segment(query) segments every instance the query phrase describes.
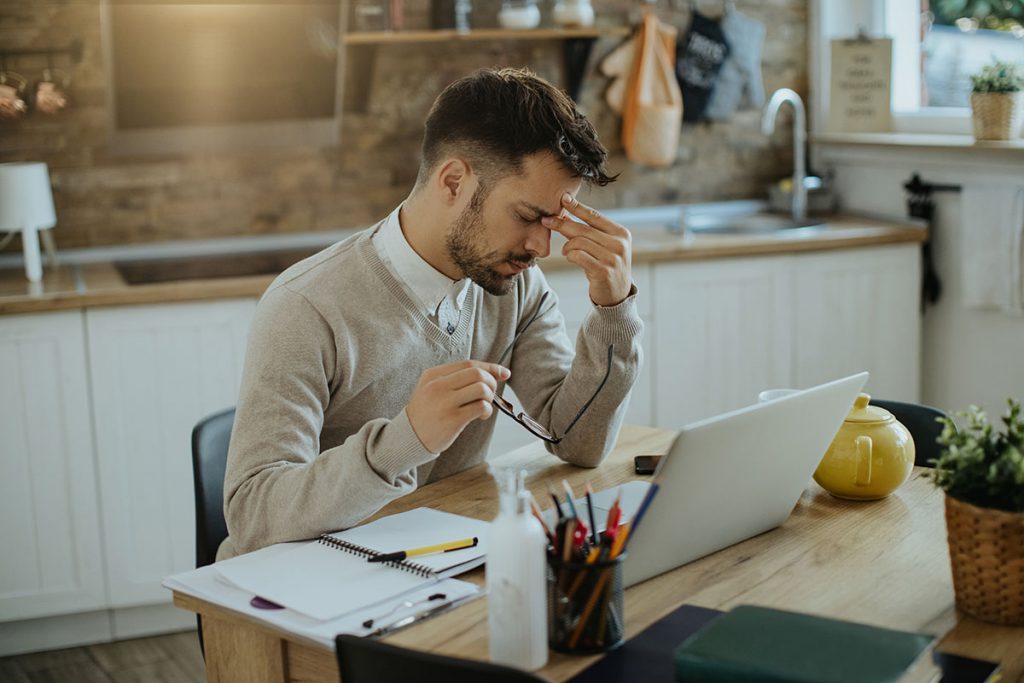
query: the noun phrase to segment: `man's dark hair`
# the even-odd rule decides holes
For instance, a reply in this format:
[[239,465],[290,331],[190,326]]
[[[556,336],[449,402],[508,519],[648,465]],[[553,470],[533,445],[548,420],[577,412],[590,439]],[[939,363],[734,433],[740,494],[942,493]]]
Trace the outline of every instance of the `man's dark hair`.
[[565,93],[525,68],[480,69],[448,85],[437,98],[426,120],[421,162],[417,184],[425,182],[429,173],[447,156],[454,154],[465,157],[480,178],[482,187],[489,187],[500,178],[521,171],[524,157],[541,152],[549,152],[576,176],[588,183],[605,186],[618,176],[609,176],[605,167],[607,151],[598,138],[594,127]]

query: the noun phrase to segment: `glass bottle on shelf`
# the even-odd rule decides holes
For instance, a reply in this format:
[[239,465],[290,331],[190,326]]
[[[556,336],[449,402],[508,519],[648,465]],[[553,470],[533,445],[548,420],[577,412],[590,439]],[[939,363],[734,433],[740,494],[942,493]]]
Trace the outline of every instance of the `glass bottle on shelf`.
[[558,0],[553,9],[553,18],[555,23],[563,28],[582,27],[588,27],[594,25],[595,13],[590,0]]
[[470,22],[470,17],[472,10],[471,0],[454,0],[455,26],[456,31],[467,32],[471,29]]
[[507,29],[534,29],[540,24],[541,16],[536,0],[503,0],[501,9],[498,16],[499,25]]
[[351,6],[352,20],[350,29],[357,32],[374,31],[384,31],[389,29],[391,21],[389,10],[389,0],[354,0]]

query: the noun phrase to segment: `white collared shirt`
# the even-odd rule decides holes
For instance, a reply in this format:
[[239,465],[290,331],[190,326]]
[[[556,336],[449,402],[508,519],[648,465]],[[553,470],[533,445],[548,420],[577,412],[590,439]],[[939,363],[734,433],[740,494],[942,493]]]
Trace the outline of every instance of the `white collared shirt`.
[[400,224],[401,204],[388,217],[380,229],[373,236],[373,244],[381,258],[404,288],[421,313],[437,324],[439,328],[451,335],[456,330],[470,282],[469,278],[453,281],[428,263],[412,248],[405,237]]

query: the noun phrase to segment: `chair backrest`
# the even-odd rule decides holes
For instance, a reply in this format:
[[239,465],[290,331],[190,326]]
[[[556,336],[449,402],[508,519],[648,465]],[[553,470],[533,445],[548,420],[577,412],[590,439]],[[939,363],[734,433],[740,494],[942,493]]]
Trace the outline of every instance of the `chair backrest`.
[[945,416],[944,412],[932,406],[871,398],[870,404],[884,409],[892,413],[895,418],[907,428],[914,440],[915,446],[915,466],[934,467],[932,460],[938,458],[942,448],[936,441],[943,428],[936,418]]
[[540,683],[545,680],[531,673],[513,668],[480,661],[460,659],[397,647],[368,637],[359,637],[343,634],[336,637],[336,651],[342,683],[407,683],[412,680],[421,683],[477,683],[484,680],[490,683]]
[[214,563],[218,546],[228,536],[223,510],[223,493],[228,447],[236,409],[232,408],[204,418],[194,428],[192,434],[192,452],[195,498],[196,544],[196,568]]

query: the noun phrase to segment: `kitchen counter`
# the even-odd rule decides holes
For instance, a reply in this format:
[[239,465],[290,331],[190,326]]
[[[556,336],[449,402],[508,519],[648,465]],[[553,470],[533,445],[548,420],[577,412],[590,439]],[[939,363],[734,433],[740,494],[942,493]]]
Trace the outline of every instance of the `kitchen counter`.
[[[34,284],[26,282],[22,268],[0,268],[0,315],[96,307],[254,297],[260,296],[283,266],[274,265],[275,271],[257,275],[239,275],[236,266],[240,255],[227,253],[215,257],[206,255],[194,259],[177,273],[161,275],[162,281],[147,282],[147,262],[154,274],[163,269],[159,260],[127,262],[119,267],[112,261],[91,263],[68,263],[55,268],[45,267],[43,281]],[[633,228],[633,259],[636,264],[670,261],[717,259],[832,250],[925,241],[925,230],[881,220],[839,216],[829,218],[825,228],[801,228],[761,234],[731,235],[674,235],[662,229]],[[558,255],[558,246],[553,242],[552,256],[540,262],[545,271],[574,267]],[[294,250],[283,250],[290,254],[299,254]]]

